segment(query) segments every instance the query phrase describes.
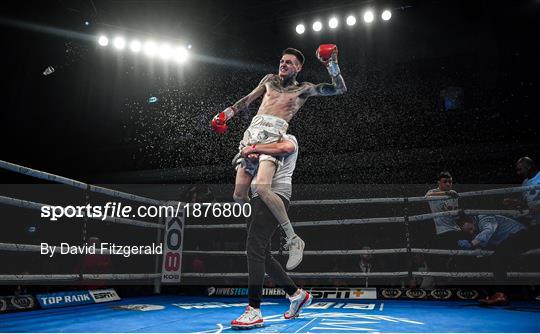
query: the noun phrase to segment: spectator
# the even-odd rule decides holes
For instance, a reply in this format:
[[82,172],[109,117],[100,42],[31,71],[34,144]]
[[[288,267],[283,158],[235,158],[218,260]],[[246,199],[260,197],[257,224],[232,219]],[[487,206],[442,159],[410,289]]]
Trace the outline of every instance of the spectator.
[[[359,267],[361,273],[367,274],[369,275],[372,271],[373,272],[381,271],[378,265],[374,259],[372,254],[362,254],[359,261],[358,262],[358,269]],[[365,246],[361,249],[367,251],[373,250],[369,246]],[[369,276],[365,277],[365,287],[368,287]]]
[[[511,262],[520,254],[535,247],[538,243],[532,236],[524,225],[510,218],[498,215],[480,215],[476,216],[463,216],[458,219],[458,224],[463,231],[473,237],[471,241],[467,240],[460,240],[458,243],[460,248],[465,249],[484,248],[490,248],[496,251],[491,257],[493,270],[495,279],[499,281],[505,279],[508,268]],[[508,303],[508,297],[499,287],[499,291],[488,297],[479,301],[486,305],[504,305]]]
[[[86,245],[95,247],[95,254],[86,254],[81,256],[76,268],[76,273],[81,274],[108,274],[112,273],[112,262],[110,254],[101,254],[100,250],[101,248],[101,240],[97,237],[91,237],[87,239]],[[90,281],[85,281],[85,289],[90,290],[104,288],[107,284],[106,280],[100,279],[102,280]]]
[[[458,209],[458,194],[453,189],[453,179],[450,173],[445,170],[438,175],[438,187],[427,192],[426,197],[445,196],[449,196],[452,198],[436,200],[432,200],[428,202],[432,213],[436,213],[450,211]],[[450,216],[434,217],[436,236],[434,246],[437,248],[453,249],[457,248],[457,241],[464,238],[463,234],[457,225],[455,217]]]
[[[192,260],[191,262],[191,266],[192,272],[198,273],[202,273],[206,272],[206,267],[205,262],[202,258],[197,255],[195,255]],[[197,245],[195,250],[198,251],[200,250],[199,246]]]
[[[28,294],[28,290],[27,286],[20,284],[16,286],[14,292],[13,290],[13,295],[17,296],[21,295],[25,295]],[[30,273],[26,271],[24,272],[19,273],[19,275],[29,275]]]
[[[519,177],[523,180],[522,185],[525,186],[540,185],[540,174],[533,160],[528,157],[521,157],[516,163],[516,171]],[[522,197],[529,210],[529,217],[533,223],[540,224],[540,189],[533,189],[522,193]],[[523,202],[513,199],[507,198],[502,202],[507,206],[513,208],[520,208],[522,203]]]
[[[434,285],[434,278],[430,276],[426,276],[424,277],[414,277],[410,280],[409,285],[410,288],[433,289]],[[412,258],[412,271],[422,272],[425,273],[429,272],[429,268],[425,259],[424,255],[416,253]]]

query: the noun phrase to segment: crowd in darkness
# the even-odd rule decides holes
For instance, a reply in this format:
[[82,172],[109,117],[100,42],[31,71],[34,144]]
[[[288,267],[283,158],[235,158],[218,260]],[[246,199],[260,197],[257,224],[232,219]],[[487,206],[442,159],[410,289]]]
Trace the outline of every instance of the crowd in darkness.
[[[461,182],[477,183],[516,182],[505,172],[517,157],[538,149],[535,143],[534,115],[530,106],[532,83],[515,73],[519,58],[513,59],[493,76],[492,69],[499,65],[465,55],[444,58],[411,60],[387,66],[373,59],[357,62],[349,60],[343,54],[341,63],[342,73],[349,90],[344,96],[310,99],[291,122],[289,132],[297,136],[301,149],[294,181],[303,183],[339,182],[344,183],[425,183],[442,167],[463,175]],[[250,65],[236,68],[198,63],[188,82],[160,82],[158,91],[159,103],[150,104],[143,100],[137,103],[130,102],[122,109],[126,130],[124,142],[138,145],[139,150],[128,163],[138,169],[177,169],[180,176],[183,169],[198,166],[227,166],[235,152],[238,142],[258,107],[258,101],[250,106],[250,110],[233,121],[227,134],[223,136],[212,133],[209,127],[211,117],[249,92],[266,73],[274,71],[278,55],[270,55],[265,58],[254,58],[265,66]],[[326,71],[311,59],[299,76],[299,81],[329,82]],[[450,87],[459,87],[463,92],[460,108],[445,111],[443,91]],[[233,180],[234,172],[218,178],[214,175],[192,177],[186,172],[183,181],[221,182]]]

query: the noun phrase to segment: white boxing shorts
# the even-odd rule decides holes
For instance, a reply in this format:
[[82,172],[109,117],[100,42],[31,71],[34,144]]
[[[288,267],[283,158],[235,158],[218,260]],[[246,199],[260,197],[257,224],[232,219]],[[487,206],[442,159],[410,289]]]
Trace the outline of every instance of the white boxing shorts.
[[[286,121],[278,117],[269,115],[256,115],[252,120],[250,125],[244,133],[243,139],[239,143],[239,152],[245,147],[257,144],[266,144],[281,141],[286,134],[289,125]],[[261,154],[258,161],[273,161],[276,165],[280,163],[280,159],[265,154]],[[241,165],[246,165],[245,158],[244,160],[238,153],[232,163],[238,168]],[[253,164],[246,164],[250,167],[248,173],[254,175],[256,171],[251,172]]]

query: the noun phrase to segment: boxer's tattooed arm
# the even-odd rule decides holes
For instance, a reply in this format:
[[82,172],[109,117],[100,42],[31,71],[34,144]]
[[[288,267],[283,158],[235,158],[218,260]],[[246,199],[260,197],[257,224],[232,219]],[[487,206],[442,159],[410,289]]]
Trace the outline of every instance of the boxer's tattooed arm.
[[232,107],[235,111],[235,115],[236,114],[239,112],[241,112],[249,107],[249,105],[248,101],[249,95],[247,95],[236,102]]
[[330,96],[344,94],[347,90],[347,89],[342,76],[338,74],[338,76],[332,78],[332,84],[324,83],[314,85],[307,91],[307,96]]
[[265,93],[266,89],[265,84],[267,80],[273,75],[269,74],[264,77],[256,88],[249,94],[239,100],[232,106],[233,110],[235,110],[235,115],[239,112],[246,110],[252,102]]

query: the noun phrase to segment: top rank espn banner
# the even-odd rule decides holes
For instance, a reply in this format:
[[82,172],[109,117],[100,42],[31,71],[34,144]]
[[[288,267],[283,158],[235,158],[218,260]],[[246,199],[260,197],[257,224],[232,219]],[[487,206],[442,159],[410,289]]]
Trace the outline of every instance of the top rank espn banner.
[[161,282],[167,284],[180,283],[181,275],[182,252],[183,240],[183,234],[185,219],[184,209],[178,211],[178,217],[166,217],[165,224],[166,230],[164,240]]
[[102,290],[91,290],[69,291],[53,293],[37,294],[36,298],[39,304],[43,308],[52,308],[68,306],[72,306],[107,302],[120,300],[120,298],[114,289],[104,289]]

